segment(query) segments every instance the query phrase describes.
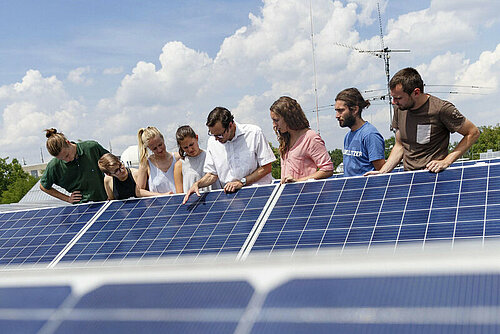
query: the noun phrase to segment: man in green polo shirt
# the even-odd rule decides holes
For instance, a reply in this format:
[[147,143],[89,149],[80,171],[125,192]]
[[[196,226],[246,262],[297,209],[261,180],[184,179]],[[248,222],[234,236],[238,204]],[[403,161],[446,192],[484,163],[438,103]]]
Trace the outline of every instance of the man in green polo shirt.
[[[103,201],[107,199],[103,181],[104,175],[100,170],[98,166],[98,161],[102,155],[109,152],[95,141],[84,141],[79,143],[69,142],[62,133],[58,133],[56,129],[46,129],[47,143],[47,148],[50,154],[55,156],[49,163],[41,179],[40,186],[41,190],[57,198],[70,203],[81,203],[91,201]],[[72,193],[68,196],[51,187],[55,184]]]

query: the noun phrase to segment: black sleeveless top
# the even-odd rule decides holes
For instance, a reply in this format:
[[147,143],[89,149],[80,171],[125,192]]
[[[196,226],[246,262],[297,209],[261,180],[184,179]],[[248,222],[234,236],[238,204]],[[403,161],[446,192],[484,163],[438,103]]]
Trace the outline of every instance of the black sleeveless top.
[[135,192],[136,188],[136,183],[132,175],[130,168],[126,168],[128,173],[128,177],[125,181],[121,181],[114,177],[113,178],[113,195],[115,199],[126,199],[132,197],[137,197]]

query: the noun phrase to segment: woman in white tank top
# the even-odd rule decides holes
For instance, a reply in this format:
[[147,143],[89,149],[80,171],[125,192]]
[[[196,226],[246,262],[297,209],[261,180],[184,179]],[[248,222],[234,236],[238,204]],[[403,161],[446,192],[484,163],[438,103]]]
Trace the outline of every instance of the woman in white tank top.
[[[141,128],[138,132],[138,139],[140,159],[140,163],[137,182],[138,191],[141,196],[145,196],[171,194],[176,191],[174,176],[174,166],[179,157],[177,153],[167,152],[163,136],[156,127]],[[148,149],[154,154],[148,155]]]
[[[205,174],[203,170],[206,154],[198,145],[198,136],[192,128],[188,125],[185,125],[178,128],[176,132],[176,138],[179,149],[179,153],[180,159],[175,163],[174,176],[176,189],[177,193],[184,193],[188,191],[195,182],[202,178]],[[200,189],[202,191],[209,191],[215,189],[220,189],[220,182],[216,181],[215,183],[208,187]]]

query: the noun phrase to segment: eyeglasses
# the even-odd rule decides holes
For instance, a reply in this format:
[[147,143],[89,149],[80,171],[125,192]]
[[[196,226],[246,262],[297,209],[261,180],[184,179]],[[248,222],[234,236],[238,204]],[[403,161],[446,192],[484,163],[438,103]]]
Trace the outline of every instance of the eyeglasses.
[[222,134],[217,134],[219,135],[213,134],[209,131],[211,130],[208,130],[208,135],[211,136],[215,137],[217,139],[223,139],[224,134],[227,132],[228,128],[225,128],[225,129]]

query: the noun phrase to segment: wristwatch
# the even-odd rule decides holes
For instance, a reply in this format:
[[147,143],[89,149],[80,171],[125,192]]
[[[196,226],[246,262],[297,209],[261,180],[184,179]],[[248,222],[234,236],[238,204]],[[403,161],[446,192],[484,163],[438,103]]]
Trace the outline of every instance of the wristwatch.
[[242,177],[244,178],[240,179],[240,181],[244,187],[245,185],[246,187],[247,181],[246,177]]

